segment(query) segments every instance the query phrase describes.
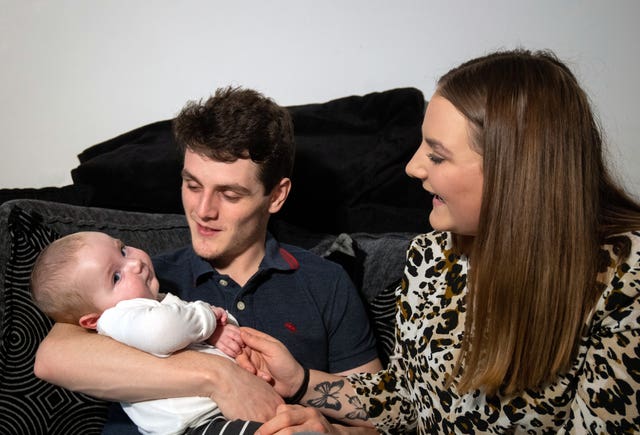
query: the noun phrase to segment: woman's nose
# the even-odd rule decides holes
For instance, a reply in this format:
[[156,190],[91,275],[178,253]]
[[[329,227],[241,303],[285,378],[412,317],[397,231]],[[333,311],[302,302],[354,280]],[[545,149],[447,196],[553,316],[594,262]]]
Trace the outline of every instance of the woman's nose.
[[427,171],[425,165],[421,163],[417,151],[412,157],[405,167],[405,171],[408,176],[413,178],[424,179],[427,177]]

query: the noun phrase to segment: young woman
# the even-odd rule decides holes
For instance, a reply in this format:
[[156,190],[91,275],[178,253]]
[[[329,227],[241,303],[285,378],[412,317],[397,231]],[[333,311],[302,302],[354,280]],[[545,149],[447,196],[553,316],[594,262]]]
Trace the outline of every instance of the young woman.
[[264,425],[258,433],[289,433],[303,429],[327,432],[336,430],[314,410],[343,421],[389,433],[403,433],[415,429],[420,433],[621,433],[640,431],[637,393],[640,389],[640,205],[617,185],[605,166],[602,139],[586,95],[569,69],[551,53],[517,50],[490,54],[467,62],[443,75],[428,106],[423,125],[423,141],[407,167],[407,174],[422,181],[423,188],[434,195],[430,223],[436,231],[416,238],[408,251],[404,278],[397,292],[396,345],[389,367],[376,374],[358,374],[343,378],[303,369],[278,342],[254,330],[244,330],[243,339],[252,349],[249,356],[261,366],[260,375],[272,379],[277,390],[285,397],[295,396],[308,409],[297,406],[281,407],[279,415]]

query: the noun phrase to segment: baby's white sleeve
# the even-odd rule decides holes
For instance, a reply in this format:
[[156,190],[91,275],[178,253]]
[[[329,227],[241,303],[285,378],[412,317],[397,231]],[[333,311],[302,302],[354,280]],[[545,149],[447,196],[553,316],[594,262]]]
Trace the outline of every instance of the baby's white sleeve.
[[112,308],[105,311],[98,321],[97,328],[98,333],[109,336],[120,342],[158,356],[166,356],[191,344],[206,340],[214,331],[216,326],[216,318],[209,304],[201,301],[191,302],[186,302],[168,293],[162,302],[150,299],[135,299],[122,301]]

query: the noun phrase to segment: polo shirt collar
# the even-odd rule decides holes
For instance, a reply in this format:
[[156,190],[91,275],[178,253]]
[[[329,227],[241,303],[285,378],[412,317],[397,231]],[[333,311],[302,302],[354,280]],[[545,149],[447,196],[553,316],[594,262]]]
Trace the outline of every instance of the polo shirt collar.
[[[273,237],[271,233],[267,232],[265,248],[265,256],[260,263],[258,273],[263,273],[266,271],[287,271],[299,269],[299,264],[296,258],[279,244],[279,242]],[[191,246],[189,250],[189,260],[196,286],[211,275],[216,276],[221,275],[212,266],[209,262],[197,255]]]
[[267,235],[265,249],[265,255],[259,267],[259,271],[268,270],[273,270],[284,271],[295,270],[299,268],[299,263],[295,257],[281,246],[277,240],[267,231]]

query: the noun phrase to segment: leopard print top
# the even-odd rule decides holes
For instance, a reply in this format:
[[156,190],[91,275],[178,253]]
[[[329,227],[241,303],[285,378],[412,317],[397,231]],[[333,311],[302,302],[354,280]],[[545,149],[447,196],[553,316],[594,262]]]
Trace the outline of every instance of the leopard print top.
[[487,397],[479,391],[463,395],[458,394],[454,386],[445,386],[446,375],[452,372],[460,350],[465,318],[464,300],[468,260],[452,253],[450,234],[434,232],[416,237],[409,248],[403,283],[397,290],[396,329],[395,349],[387,369],[375,374],[357,374],[348,376],[371,421],[382,433],[406,433],[416,429],[418,433],[552,433],[591,434],[632,433],[640,431],[639,403],[640,389],[640,231],[619,236],[630,255],[621,263],[612,244],[603,246],[603,254],[608,262],[611,279],[598,302],[592,317],[588,335],[582,338],[577,356],[570,371],[542,390],[524,392],[516,395]]

